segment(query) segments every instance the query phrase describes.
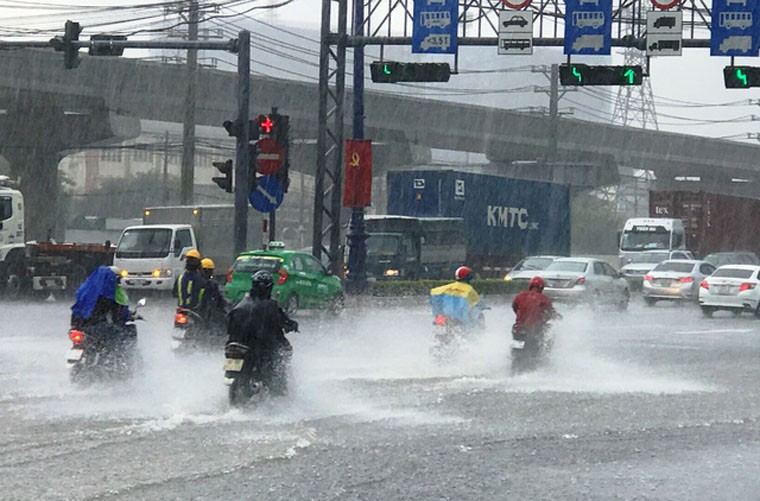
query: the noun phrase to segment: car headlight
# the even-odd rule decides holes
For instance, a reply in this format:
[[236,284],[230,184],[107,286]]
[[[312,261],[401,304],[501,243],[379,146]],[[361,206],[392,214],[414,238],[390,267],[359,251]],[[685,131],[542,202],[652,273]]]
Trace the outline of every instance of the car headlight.
[[512,278],[510,274],[506,274],[508,275],[505,275],[503,280],[506,281],[511,281],[512,279]]
[[152,272],[152,276],[155,278],[167,277],[171,277],[172,275],[172,270],[170,269],[163,269],[165,270],[158,269],[154,269]]
[[384,272],[384,276],[389,277],[395,277],[399,276],[399,270],[395,269],[386,269]]

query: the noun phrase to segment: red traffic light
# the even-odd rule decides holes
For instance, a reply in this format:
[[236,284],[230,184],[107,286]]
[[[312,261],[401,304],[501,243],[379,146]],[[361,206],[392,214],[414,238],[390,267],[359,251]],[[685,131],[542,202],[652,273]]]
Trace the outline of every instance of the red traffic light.
[[261,133],[271,134],[275,124],[274,123],[269,116],[265,115],[260,115],[258,121],[259,129]]

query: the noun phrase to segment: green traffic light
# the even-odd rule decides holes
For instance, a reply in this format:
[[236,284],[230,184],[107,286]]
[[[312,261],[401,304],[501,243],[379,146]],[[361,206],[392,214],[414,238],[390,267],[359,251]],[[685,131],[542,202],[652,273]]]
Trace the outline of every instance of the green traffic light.
[[390,76],[391,72],[389,69],[387,64],[384,64],[383,67],[383,73]]
[[582,82],[582,76],[581,74],[575,66],[572,67],[572,75],[578,79],[578,82]]
[[635,75],[636,77],[635,71],[631,68],[627,68],[623,75],[628,81],[629,82],[627,83],[632,85],[635,81]]
[[746,86],[748,85],[747,74],[743,72],[741,68],[737,68],[736,71],[736,77],[737,79],[742,81],[743,85]]

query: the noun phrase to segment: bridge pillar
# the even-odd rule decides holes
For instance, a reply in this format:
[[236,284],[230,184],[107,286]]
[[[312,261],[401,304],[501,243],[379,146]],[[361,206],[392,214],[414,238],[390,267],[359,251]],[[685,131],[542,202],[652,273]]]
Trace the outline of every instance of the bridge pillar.
[[45,145],[39,148],[15,148],[10,152],[6,149],[3,154],[11,164],[11,178],[20,178],[20,189],[25,199],[25,239],[42,241],[51,238],[63,239],[64,223],[58,209],[59,190],[58,177],[58,165],[61,157],[60,148]]

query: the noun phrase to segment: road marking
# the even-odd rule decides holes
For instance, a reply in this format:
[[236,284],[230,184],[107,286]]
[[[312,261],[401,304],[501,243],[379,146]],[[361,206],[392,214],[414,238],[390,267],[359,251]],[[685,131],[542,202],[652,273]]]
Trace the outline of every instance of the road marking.
[[714,330],[703,330],[699,331],[695,330],[687,331],[678,331],[674,334],[701,334],[724,333],[745,333],[754,332],[754,329],[716,329]]

